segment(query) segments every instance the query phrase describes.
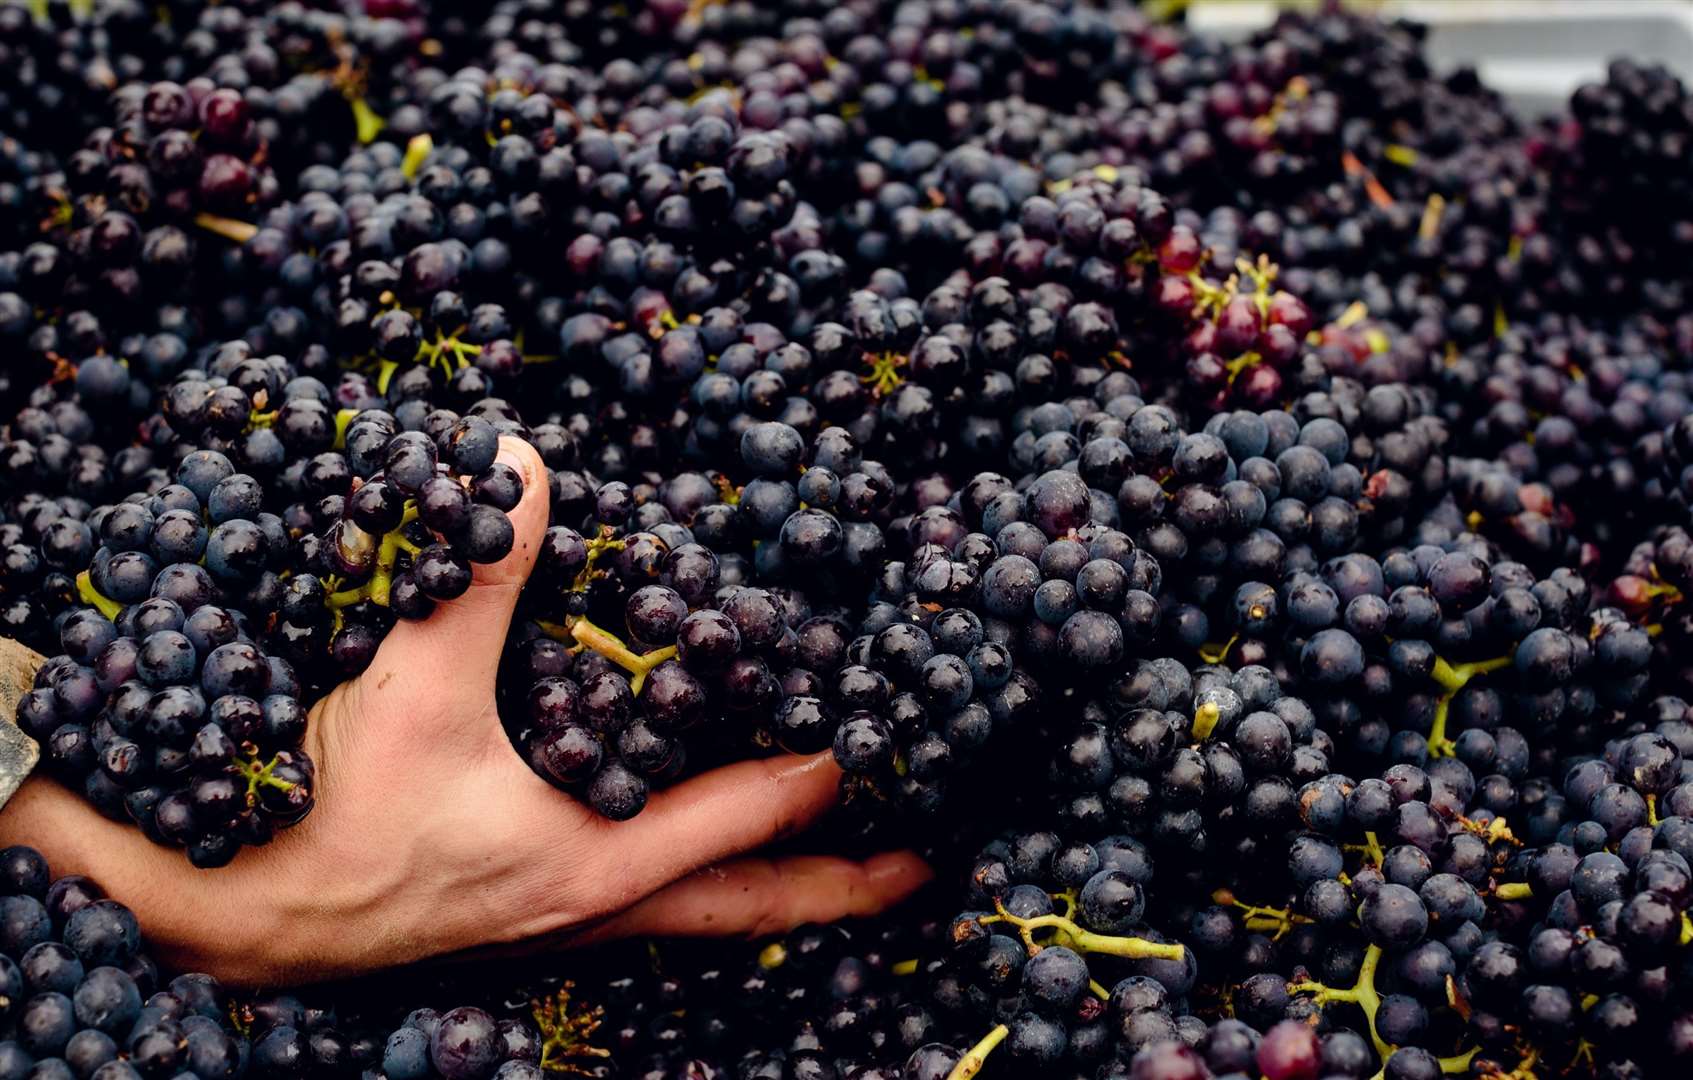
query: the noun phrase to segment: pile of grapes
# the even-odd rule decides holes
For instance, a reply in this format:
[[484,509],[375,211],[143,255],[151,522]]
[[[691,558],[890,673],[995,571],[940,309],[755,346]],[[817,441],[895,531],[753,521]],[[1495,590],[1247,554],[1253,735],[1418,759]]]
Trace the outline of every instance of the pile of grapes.
[[[53,779],[210,873],[306,817],[314,807],[313,706],[370,665],[399,620],[428,620],[524,540],[540,550],[503,647],[497,704],[514,752],[569,798],[621,822],[664,786],[736,759],[830,752],[842,770],[842,806],[817,841],[841,852],[910,844],[934,864],[939,883],[897,911],[756,944],[672,945],[349,996],[231,996],[206,976],[160,974],[129,911],[21,847],[0,852],[0,1080],[534,1080],[557,1075],[679,1080],[1297,1080],[1676,1076],[1693,1068],[1693,100],[1672,74],[1621,59],[1552,118],[1518,116],[1472,72],[1431,69],[1419,27],[1337,9],[1287,13],[1251,39],[1218,42],[1131,0],[231,0],[37,0],[0,6],[0,633],[49,656],[15,710]],[[527,496],[546,504],[545,534],[519,539],[511,514]],[[511,439],[537,450],[544,476],[514,469]]]

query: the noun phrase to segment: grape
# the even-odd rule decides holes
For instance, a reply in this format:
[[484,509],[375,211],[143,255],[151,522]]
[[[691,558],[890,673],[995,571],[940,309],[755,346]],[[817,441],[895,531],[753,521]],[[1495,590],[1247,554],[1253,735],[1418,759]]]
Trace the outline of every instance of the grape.
[[445,1080],[479,1080],[490,1075],[499,1058],[499,1041],[494,1019],[481,1010],[464,1006],[443,1014],[437,1027],[430,1037],[429,1054],[431,1064]]
[[1294,1021],[1284,1021],[1266,1032],[1256,1054],[1256,1064],[1262,1073],[1273,1080],[1310,1080],[1320,1074],[1322,1059],[1317,1037],[1311,1029]]

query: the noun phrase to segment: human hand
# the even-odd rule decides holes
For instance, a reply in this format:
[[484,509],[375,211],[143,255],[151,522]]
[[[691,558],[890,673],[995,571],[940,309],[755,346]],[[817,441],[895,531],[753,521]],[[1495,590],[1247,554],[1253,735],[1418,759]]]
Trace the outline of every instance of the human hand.
[[242,984],[312,981],[482,948],[531,949],[633,935],[753,935],[880,910],[921,886],[930,872],[912,853],[885,854],[860,862],[831,857],[760,858],[746,853],[816,821],[836,799],[839,772],[828,754],[748,761],[703,774],[655,795],[637,819],[613,824],[538,778],[513,750],[495,711],[495,676],[507,627],[546,526],[548,492],[541,460],[527,444],[502,438],[500,457],[524,476],[525,496],[511,514],[517,541],[506,560],[476,568],[472,589],[424,621],[398,623],[365,673],[337,688],[315,707],[305,748],[317,766],[316,808],[304,821],[217,871],[192,870],[177,852],[153,845],[132,827],[103,818],[79,796],[39,776],[25,783],[0,815],[0,844],[28,843],[46,855],[57,873],[86,873],[137,912],[160,959]]

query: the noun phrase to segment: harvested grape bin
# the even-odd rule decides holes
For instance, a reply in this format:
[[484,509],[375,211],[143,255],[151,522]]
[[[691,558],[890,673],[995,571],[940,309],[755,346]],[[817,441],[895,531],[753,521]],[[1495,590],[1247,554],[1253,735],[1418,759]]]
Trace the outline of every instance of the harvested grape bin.
[[1062,0],[287,0],[38,0],[0,5],[0,1080],[1635,1080],[1693,1070],[1693,97],[1693,4],[1410,0],[1367,4]]

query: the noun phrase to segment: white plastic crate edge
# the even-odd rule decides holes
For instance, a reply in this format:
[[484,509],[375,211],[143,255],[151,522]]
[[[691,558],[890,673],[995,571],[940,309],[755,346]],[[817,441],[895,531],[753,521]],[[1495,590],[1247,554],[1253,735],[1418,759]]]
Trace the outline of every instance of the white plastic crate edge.
[[[1662,63],[1693,85],[1693,4],[1686,0],[1384,0],[1378,3],[1359,3],[1358,8],[1429,25],[1428,55],[1439,71],[1471,64],[1485,81],[1526,113],[1556,111],[1579,84],[1603,79],[1607,63],[1617,56]],[[1280,9],[1316,5],[1265,0],[1195,0],[1187,10],[1188,24],[1196,30],[1226,38],[1243,37],[1271,23]]]

